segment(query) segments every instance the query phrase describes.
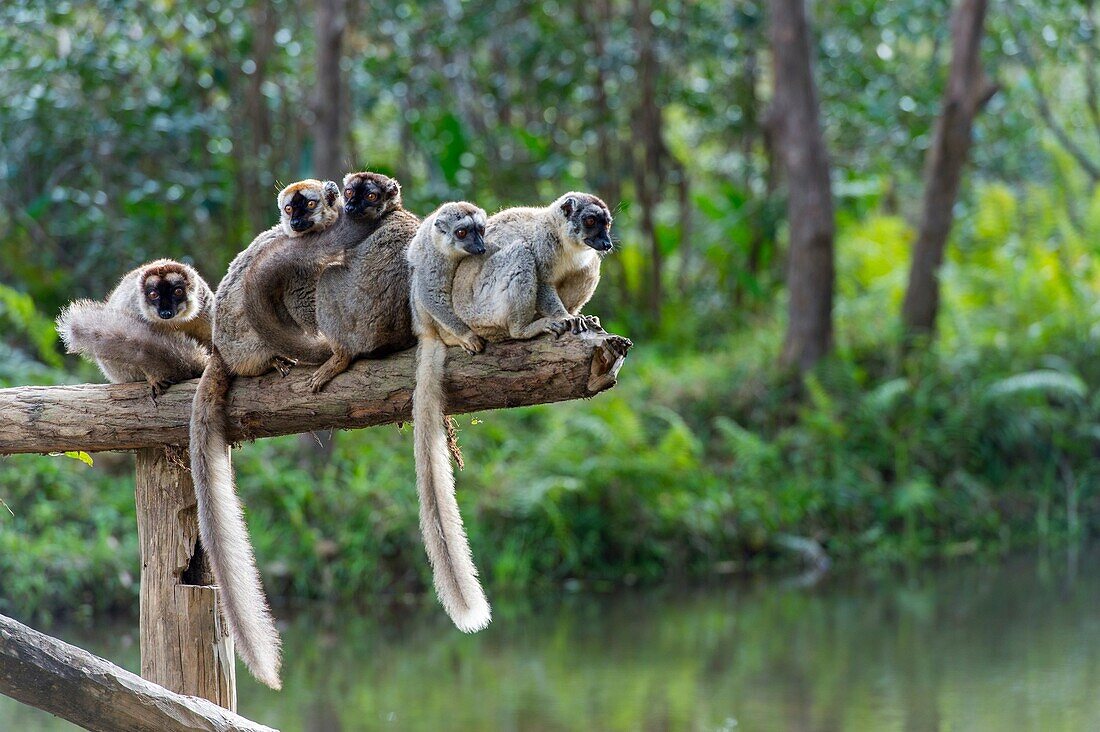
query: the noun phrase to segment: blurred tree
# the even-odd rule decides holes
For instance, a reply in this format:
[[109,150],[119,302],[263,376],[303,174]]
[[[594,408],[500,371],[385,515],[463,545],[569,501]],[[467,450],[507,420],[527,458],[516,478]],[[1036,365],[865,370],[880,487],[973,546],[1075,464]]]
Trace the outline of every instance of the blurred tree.
[[832,347],[832,313],[834,282],[834,214],[828,159],[818,115],[818,98],[812,70],[810,33],[804,0],[773,0],[771,7],[771,28],[774,86],[770,116],[777,133],[778,147],[787,177],[789,245],[788,285],[789,299],[787,332],[781,356],[782,365],[804,371],[817,363]]
[[340,180],[343,174],[350,171],[343,153],[346,136],[348,110],[346,100],[347,94],[342,67],[344,38],[347,22],[347,0],[317,0],[315,28],[316,36],[316,63],[313,104],[315,121],[313,126],[315,159],[312,168],[317,178]]
[[943,261],[944,251],[953,219],[953,210],[958,194],[963,168],[967,161],[974,118],[998,89],[986,76],[980,64],[980,50],[986,11],[986,0],[960,0],[952,19],[952,57],[948,85],[926,164],[923,212],[913,253],[908,285],[902,311],[903,324],[908,336],[931,333],[934,329],[939,300],[938,271]]

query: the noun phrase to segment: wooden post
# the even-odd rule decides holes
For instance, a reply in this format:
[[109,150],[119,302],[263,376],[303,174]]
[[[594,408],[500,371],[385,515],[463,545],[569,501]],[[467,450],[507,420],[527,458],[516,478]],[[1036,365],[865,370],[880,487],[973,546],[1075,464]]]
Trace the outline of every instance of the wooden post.
[[185,449],[174,447],[142,448],[136,452],[136,501],[141,563],[140,620],[141,677],[178,693],[205,698],[232,711],[236,711],[235,667],[232,642],[219,616],[217,592],[198,540],[197,507]]

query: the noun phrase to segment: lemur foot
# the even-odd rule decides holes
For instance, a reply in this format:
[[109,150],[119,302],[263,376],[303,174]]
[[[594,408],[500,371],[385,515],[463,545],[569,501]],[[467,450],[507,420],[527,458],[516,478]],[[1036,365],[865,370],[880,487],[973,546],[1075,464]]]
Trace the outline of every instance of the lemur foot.
[[633,345],[631,340],[622,336],[612,335],[605,340],[606,344],[617,357],[625,357],[628,351]]
[[589,329],[589,324],[584,316],[570,316],[551,323],[547,327],[548,331],[552,333],[558,338],[567,333],[571,333],[575,335],[585,332]]
[[596,333],[606,333],[602,326],[601,322],[598,316],[590,315],[584,315],[582,316],[587,322],[590,330]]
[[311,393],[319,393],[332,378],[318,372],[311,375],[307,382],[308,387]]
[[481,353],[485,347],[485,340],[479,336],[473,333],[471,333],[461,340],[461,346],[468,354],[475,355]]
[[278,371],[281,377],[286,377],[290,372],[293,367],[297,365],[297,360],[281,356],[277,356],[272,359],[271,364],[274,369]]
[[175,383],[174,381],[168,379],[158,380],[149,379],[148,382],[150,389],[150,397],[154,405],[157,405],[157,398],[163,394],[167,389]]

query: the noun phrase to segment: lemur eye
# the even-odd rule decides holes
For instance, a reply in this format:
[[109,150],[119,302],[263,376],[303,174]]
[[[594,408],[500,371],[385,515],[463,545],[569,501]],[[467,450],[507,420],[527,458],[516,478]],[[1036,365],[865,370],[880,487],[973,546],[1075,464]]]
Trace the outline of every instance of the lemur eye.
[[455,231],[455,235],[459,240],[464,239],[467,235],[467,229],[462,228]]
[[148,300],[154,301],[158,300],[160,296],[158,291],[154,290],[147,293]]
[[307,204],[308,209],[313,209],[316,207],[317,203],[315,200],[309,200]]
[[588,216],[584,218],[583,222],[586,227],[592,227],[596,225],[596,220],[594,216]]
[[378,193],[374,192],[370,192],[367,196],[367,200],[373,202],[379,199]]
[[349,188],[344,189],[344,197],[349,198],[353,197],[354,193],[353,189]]
[[283,209],[285,213],[290,214],[291,214],[293,210],[291,205],[287,204]]
[[184,295],[184,289],[180,287],[176,287],[174,291],[174,295],[178,298],[182,298]]

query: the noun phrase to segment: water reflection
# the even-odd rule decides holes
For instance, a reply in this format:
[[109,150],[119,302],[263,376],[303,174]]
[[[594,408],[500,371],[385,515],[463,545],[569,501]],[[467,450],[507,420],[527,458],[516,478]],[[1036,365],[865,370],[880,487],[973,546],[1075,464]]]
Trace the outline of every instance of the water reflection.
[[[285,691],[271,692],[241,677],[240,702],[243,714],[288,731],[421,730],[859,730],[919,732],[938,730],[1100,730],[1100,572],[1089,572],[1097,564],[1085,556],[1080,577],[1062,562],[1021,558],[996,567],[968,566],[862,575],[834,574],[810,589],[774,582],[678,591],[666,589],[608,597],[572,595],[541,606],[501,605],[488,632],[463,637],[437,611],[387,618],[311,609],[286,626]],[[0,702],[0,730],[51,730],[72,728],[8,701]],[[137,652],[84,641],[133,669]]]

